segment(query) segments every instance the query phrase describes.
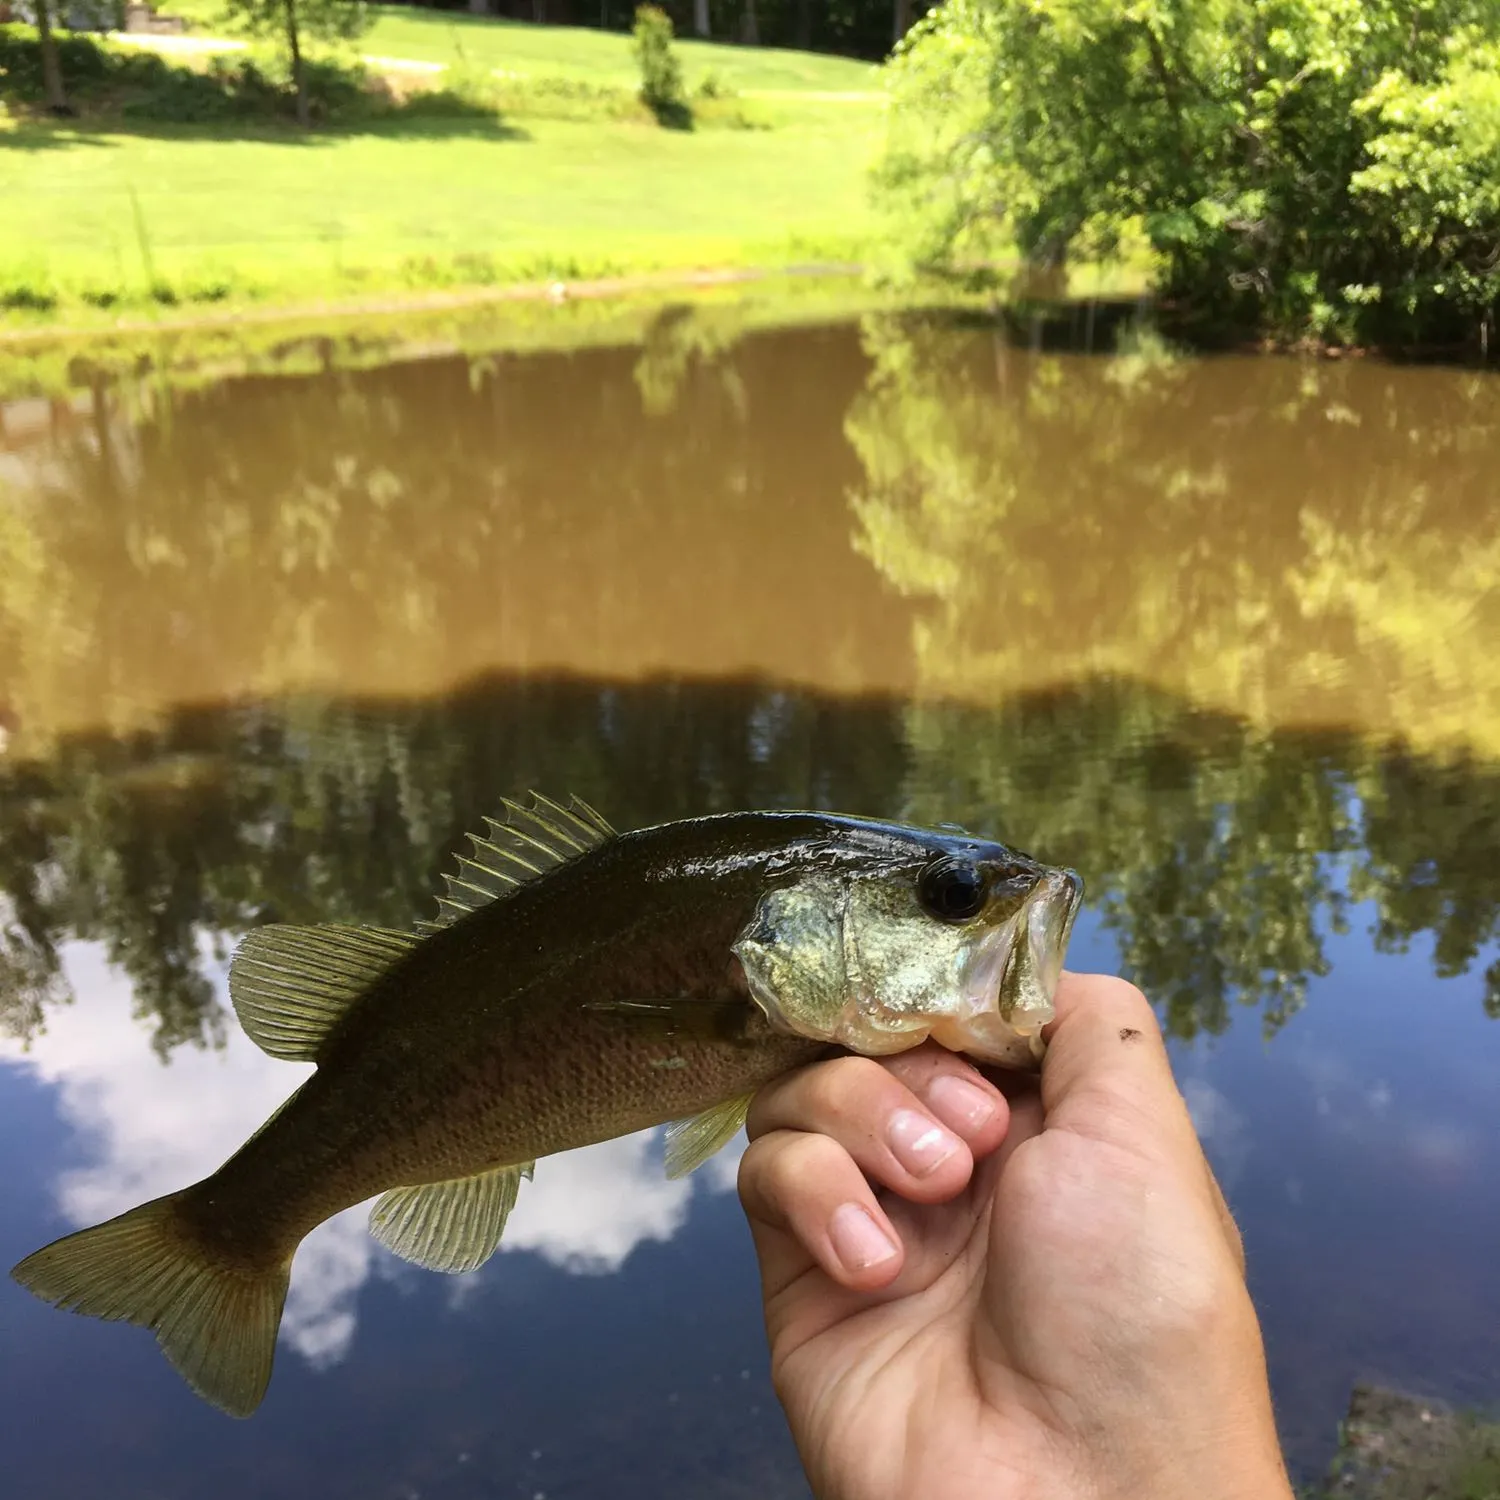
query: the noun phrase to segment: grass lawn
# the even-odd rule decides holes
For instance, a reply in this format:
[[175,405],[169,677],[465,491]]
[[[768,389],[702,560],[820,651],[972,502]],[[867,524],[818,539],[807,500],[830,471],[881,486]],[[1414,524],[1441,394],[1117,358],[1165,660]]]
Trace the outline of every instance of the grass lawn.
[[[577,27],[542,26],[516,21],[393,5],[373,5],[374,24],[357,44],[362,54],[452,64],[462,55],[470,64],[536,76],[567,77],[603,84],[633,87],[639,82],[628,34]],[[787,49],[753,48],[679,38],[677,45],[689,91],[710,71],[723,83],[742,92],[866,92],[875,89],[874,69],[866,62]],[[162,0],[161,11],[186,17],[198,32],[232,34],[219,0]]]
[[[379,119],[302,132],[277,122],[178,126],[101,117],[59,122],[0,118],[0,325],[99,322],[156,306],[249,301],[277,304],[522,280],[571,279],[662,269],[784,265],[802,260],[858,258],[872,225],[865,176],[880,114],[872,101],[785,97],[745,105],[758,129],[711,123],[678,132],[600,105],[598,117],[556,117],[521,94],[518,108],[494,117]],[[631,83],[627,37],[399,10],[383,16],[362,51],[452,60],[453,31],[460,31],[471,60],[515,61],[521,43],[540,77],[568,74],[600,84]],[[860,84],[868,70],[845,60],[731,47],[696,48],[695,54],[723,56],[718,76],[779,91],[799,80],[814,93]]]
[[160,128],[152,134],[92,132],[38,124],[13,129],[0,146],[0,284],[50,284],[67,304],[89,290],[113,289],[123,302],[143,301],[152,282],[174,288],[177,298],[224,297],[301,301],[373,290],[605,274],[661,267],[767,264],[855,254],[868,218],[862,173],[867,138],[844,121],[764,131],[675,132],[628,122],[535,119],[513,127],[429,120],[300,138],[286,129],[219,137],[199,128]]

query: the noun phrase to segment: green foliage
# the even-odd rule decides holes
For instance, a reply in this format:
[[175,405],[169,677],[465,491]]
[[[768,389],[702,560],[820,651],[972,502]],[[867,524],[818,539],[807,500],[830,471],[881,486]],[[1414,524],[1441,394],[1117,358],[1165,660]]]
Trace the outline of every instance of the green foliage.
[[356,41],[369,30],[374,17],[364,0],[223,0],[224,11],[245,34],[273,39],[279,43],[287,34],[289,3],[300,36],[331,43]]
[[[148,50],[111,45],[88,36],[69,36],[60,41],[63,69],[73,101],[92,116],[108,115],[139,122],[212,125],[228,122],[291,118],[294,111],[289,65],[284,55],[274,52],[213,54],[201,67],[188,66]],[[389,100],[373,88],[365,69],[358,63],[325,56],[303,60],[305,83],[315,114],[326,120],[350,120],[390,111]],[[0,25],[0,100],[8,96],[20,104],[35,106],[43,97],[40,49],[32,28]]]
[[680,66],[673,47],[673,28],[671,18],[656,5],[647,4],[637,7],[633,32],[634,46],[641,79],[639,94],[642,101],[663,124],[679,126],[689,123],[691,118],[684,91]]
[[[15,23],[0,23],[0,98],[28,104],[39,102],[44,98],[41,51],[34,27]],[[54,34],[61,67],[70,88],[96,88],[120,74],[124,58],[102,47],[90,37],[63,32]],[[159,59],[146,54],[136,54],[148,72]]]
[[920,263],[953,263],[988,255],[1009,241],[1037,262],[1111,253],[1137,227],[1160,260],[1162,291],[1203,325],[1259,327],[1326,340],[1451,341],[1489,319],[1500,287],[1500,267],[1491,253],[1500,233],[1500,7],[1491,0],[1066,0],[1042,8],[1025,0],[951,0],[913,30],[889,68],[892,120],[877,180],[909,257]]

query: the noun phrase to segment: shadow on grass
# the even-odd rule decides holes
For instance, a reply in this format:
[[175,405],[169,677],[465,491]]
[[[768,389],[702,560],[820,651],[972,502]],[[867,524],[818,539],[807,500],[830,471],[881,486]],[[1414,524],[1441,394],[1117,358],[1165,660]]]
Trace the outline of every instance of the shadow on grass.
[[531,139],[530,132],[492,116],[432,116],[394,112],[365,118],[339,119],[307,129],[275,119],[232,119],[206,123],[177,123],[121,116],[62,121],[32,120],[0,134],[0,151],[63,151],[76,148],[118,147],[121,137],[212,143],[253,141],[304,149],[327,147],[354,136],[396,140],[524,142]]
[[0,151],[40,151],[63,150],[75,147],[111,147],[117,144],[107,136],[90,129],[80,127],[76,119],[53,121],[43,119],[35,122],[28,121],[0,132]]
[[83,36],[68,36],[57,44],[72,113],[56,118],[45,107],[46,86],[38,41],[28,28],[0,23],[0,108],[19,123],[0,132],[0,149],[56,149],[111,135],[182,138],[186,134],[214,140],[269,139],[310,146],[351,134],[448,139],[463,137],[497,140],[526,138],[504,122],[492,88],[467,78],[451,79],[404,95],[360,65],[335,58],[305,59],[302,78],[313,127],[297,125],[296,93],[283,59],[273,55],[212,56],[202,67],[184,65],[151,52],[117,49]]
[[663,128],[678,131],[692,131],[694,127],[694,118],[691,106],[679,100],[655,101],[647,99],[642,101],[650,111],[659,126]]

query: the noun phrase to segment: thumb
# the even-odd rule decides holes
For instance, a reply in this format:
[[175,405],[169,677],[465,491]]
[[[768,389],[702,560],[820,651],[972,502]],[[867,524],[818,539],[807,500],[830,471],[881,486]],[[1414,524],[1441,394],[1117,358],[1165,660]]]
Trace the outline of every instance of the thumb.
[[1060,1128],[1138,1148],[1152,1140],[1199,1152],[1197,1137],[1181,1093],[1175,1081],[1158,1021],[1148,1001],[1134,985],[1113,976],[1063,973],[1055,1000],[1057,1014],[1046,1035],[1048,1046],[1042,1069],[1042,1099],[1046,1128]]
[[1149,1003],[1135,986],[1113,976],[1063,973],[1055,1000],[1057,1015],[1047,1034],[1048,1046],[1042,1069],[1042,1104],[1045,1129],[1063,1129],[1124,1148],[1141,1157],[1174,1161],[1182,1168],[1201,1173],[1225,1235],[1243,1274],[1245,1259],[1240,1233],[1202,1148],[1184,1098],[1175,1081],[1159,1024]]

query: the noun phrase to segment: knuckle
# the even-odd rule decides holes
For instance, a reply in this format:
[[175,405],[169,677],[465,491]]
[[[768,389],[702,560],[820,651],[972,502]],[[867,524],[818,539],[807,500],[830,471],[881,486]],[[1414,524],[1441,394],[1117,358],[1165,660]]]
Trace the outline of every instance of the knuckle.
[[860,1108],[863,1103],[888,1090],[893,1080],[887,1068],[876,1059],[860,1056],[851,1056],[837,1059],[825,1065],[826,1070],[819,1082],[821,1099],[838,1115],[846,1115]]
[[782,1130],[765,1135],[750,1144],[741,1159],[737,1182],[738,1191],[747,1208],[768,1209],[781,1214],[808,1186],[826,1178],[827,1174],[840,1169],[847,1157],[841,1146],[827,1136],[791,1130]]
[[891,1081],[883,1065],[872,1058],[850,1055],[811,1065],[762,1091],[753,1102],[747,1118],[747,1132],[752,1139],[780,1128],[809,1129],[825,1120],[845,1117],[857,1111]]

